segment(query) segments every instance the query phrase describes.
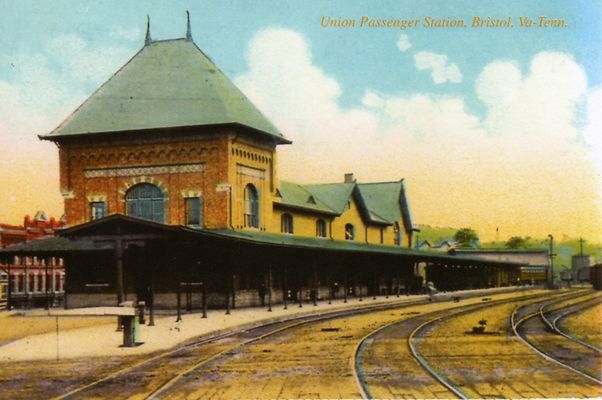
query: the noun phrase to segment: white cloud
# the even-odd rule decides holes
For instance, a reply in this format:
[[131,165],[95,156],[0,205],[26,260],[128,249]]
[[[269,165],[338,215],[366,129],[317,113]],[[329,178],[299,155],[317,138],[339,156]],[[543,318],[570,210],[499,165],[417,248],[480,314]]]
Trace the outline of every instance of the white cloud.
[[408,49],[412,47],[411,43],[410,43],[408,35],[402,33],[399,38],[397,42],[397,46],[400,51],[403,52],[407,51]]
[[602,198],[602,113],[599,111],[602,110],[602,86],[598,86],[590,91],[587,98],[587,124],[583,132],[585,141],[590,148],[593,162],[596,167],[598,175],[599,191],[599,197]]
[[138,27],[129,28],[125,28],[121,26],[113,25],[110,31],[110,36],[119,39],[125,39],[131,41],[140,41],[142,38],[141,31]]
[[48,45],[48,52],[54,56],[61,58],[62,74],[68,71],[69,77],[69,81],[102,82],[109,78],[114,71],[124,64],[130,51],[124,48],[111,46],[98,46],[91,48],[82,38],[72,34],[70,35],[60,35],[53,38]]
[[447,55],[424,51],[414,54],[414,59],[416,68],[421,71],[426,70],[430,70],[433,81],[438,84],[447,82],[458,83],[462,81],[462,74],[456,63],[449,63]]
[[378,93],[371,90],[367,90],[364,95],[362,99],[362,104],[367,107],[370,108],[382,108],[385,104],[385,100],[382,95]]
[[486,66],[477,79],[475,87],[477,95],[488,107],[485,125],[491,134],[523,137],[527,135],[545,138],[554,137],[574,141],[577,137],[577,128],[575,121],[577,108],[583,99],[587,89],[587,80],[584,70],[568,55],[563,53],[541,52],[532,59],[528,73],[524,77],[517,64],[507,61],[495,61]]
[[62,202],[58,193],[58,160],[56,148],[53,144],[39,141],[37,135],[47,133],[53,129],[77,107],[88,95],[114,72],[126,59],[128,50],[114,47],[92,46],[76,35],[61,35],[53,38],[36,53],[24,52],[10,56],[13,67],[10,80],[0,80],[0,162],[0,184],[5,189],[0,199],[0,221],[17,223],[26,213],[30,214],[40,208],[45,208],[47,212],[58,217],[62,214]]
[[[362,181],[407,179],[416,222],[456,226],[475,225],[485,237],[499,225],[504,233],[537,236],[555,233],[595,232],[600,215],[599,197],[592,196],[589,190],[600,178],[593,171],[584,146],[577,144],[578,128],[575,123],[578,102],[587,86],[582,68],[564,55],[553,53],[540,53],[533,59],[529,73],[524,76],[515,64],[496,60],[485,67],[476,83],[476,93],[486,106],[486,116],[481,118],[469,112],[462,97],[433,95],[425,93],[389,94],[367,89],[358,107],[348,108],[341,105],[340,96],[344,89],[333,76],[328,75],[314,63],[309,45],[300,34],[284,29],[268,29],[259,33],[251,40],[248,53],[249,71],[236,78],[236,84],[296,143],[279,148],[281,177],[302,182],[317,181],[340,181],[344,172],[354,172]],[[590,126],[586,140],[599,146],[600,118],[593,110],[600,110],[601,95],[599,90],[590,93]],[[431,63],[434,81],[461,80],[461,73],[456,72],[445,56],[435,55],[436,62]],[[582,215],[567,211],[567,206],[583,211]]]
[[304,38],[296,32],[279,28],[272,28],[261,31],[252,38],[247,56],[250,68],[248,72],[236,77],[235,82],[254,102],[260,109],[271,117],[277,125],[289,132],[292,139],[296,139],[298,133],[305,137],[323,138],[337,134],[331,131],[345,130],[349,134],[356,132],[373,123],[369,112],[359,109],[344,110],[338,104],[341,88],[337,81],[313,64],[310,48]]

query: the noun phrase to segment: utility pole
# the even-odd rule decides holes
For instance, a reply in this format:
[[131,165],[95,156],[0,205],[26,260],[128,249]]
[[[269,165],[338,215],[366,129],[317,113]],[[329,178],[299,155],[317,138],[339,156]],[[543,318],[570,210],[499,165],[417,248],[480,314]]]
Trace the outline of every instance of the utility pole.
[[550,269],[549,267],[548,285],[550,289],[551,289],[553,285],[553,273],[554,257],[555,255],[553,251],[553,241],[554,239],[552,234],[549,234],[548,237],[550,240],[549,245]]

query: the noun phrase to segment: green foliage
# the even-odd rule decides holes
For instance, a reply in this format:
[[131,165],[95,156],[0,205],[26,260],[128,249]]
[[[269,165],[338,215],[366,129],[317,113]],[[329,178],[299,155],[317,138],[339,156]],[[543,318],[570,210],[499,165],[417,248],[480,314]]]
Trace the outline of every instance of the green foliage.
[[506,247],[510,249],[515,249],[526,248],[530,247],[530,243],[529,242],[531,238],[528,236],[524,238],[520,236],[511,236],[506,243]]
[[[554,270],[556,275],[562,271],[571,267],[571,263],[572,255],[580,255],[580,246],[579,239],[574,239],[565,236],[554,240]],[[602,244],[589,241],[584,241],[583,250],[584,255],[589,255],[594,256],[596,263],[602,262],[601,255]],[[528,241],[525,248],[532,249],[542,249],[549,250],[549,238],[533,238],[525,236]],[[508,249],[508,242],[489,242],[481,244],[481,248],[499,249],[504,243]]]
[[470,228],[461,228],[456,232],[454,236],[454,240],[462,247],[472,247],[472,245],[477,243],[479,239],[478,235],[476,231]]
[[457,229],[458,228],[444,227],[436,227],[428,225],[418,225],[420,232],[417,233],[418,241],[427,240],[432,243],[439,243],[445,240],[452,240]]

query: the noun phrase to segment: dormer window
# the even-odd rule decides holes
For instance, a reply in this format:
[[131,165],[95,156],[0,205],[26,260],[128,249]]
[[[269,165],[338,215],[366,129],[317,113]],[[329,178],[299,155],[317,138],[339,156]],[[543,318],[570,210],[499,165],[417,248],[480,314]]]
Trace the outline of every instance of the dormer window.
[[351,224],[346,224],[345,227],[345,240],[349,240],[351,241],[355,240],[355,233],[354,226]]

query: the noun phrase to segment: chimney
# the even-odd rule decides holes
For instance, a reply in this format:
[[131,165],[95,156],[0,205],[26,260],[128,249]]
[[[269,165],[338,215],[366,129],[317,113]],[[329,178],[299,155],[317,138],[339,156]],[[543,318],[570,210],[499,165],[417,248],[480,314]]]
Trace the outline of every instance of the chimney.
[[344,176],[344,183],[355,183],[354,174],[352,173],[345,173]]

